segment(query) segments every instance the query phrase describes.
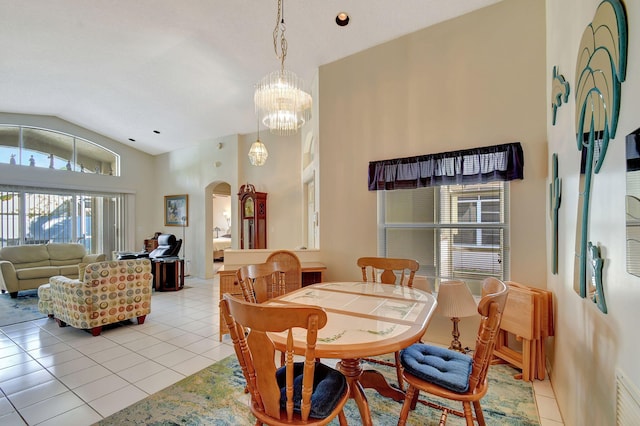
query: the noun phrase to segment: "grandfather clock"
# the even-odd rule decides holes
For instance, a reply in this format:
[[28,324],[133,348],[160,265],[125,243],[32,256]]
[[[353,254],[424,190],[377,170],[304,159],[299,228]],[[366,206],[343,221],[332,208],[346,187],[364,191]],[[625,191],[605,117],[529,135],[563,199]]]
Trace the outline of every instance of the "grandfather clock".
[[256,192],[254,185],[247,183],[246,185],[242,185],[238,194],[239,204],[240,226],[240,249],[267,249],[267,204],[266,206],[267,193],[260,192]]

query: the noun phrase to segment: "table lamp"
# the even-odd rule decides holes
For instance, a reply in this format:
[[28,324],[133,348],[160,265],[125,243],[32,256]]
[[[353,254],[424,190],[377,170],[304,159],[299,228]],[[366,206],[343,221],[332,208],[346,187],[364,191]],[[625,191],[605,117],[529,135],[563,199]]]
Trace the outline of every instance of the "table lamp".
[[449,348],[461,352],[467,352],[463,349],[459,338],[460,334],[458,330],[458,326],[459,318],[471,316],[477,313],[477,305],[466,283],[459,281],[446,281],[440,283],[437,298],[438,305],[435,311],[442,315],[451,318],[453,325],[453,329],[452,333],[453,339]]

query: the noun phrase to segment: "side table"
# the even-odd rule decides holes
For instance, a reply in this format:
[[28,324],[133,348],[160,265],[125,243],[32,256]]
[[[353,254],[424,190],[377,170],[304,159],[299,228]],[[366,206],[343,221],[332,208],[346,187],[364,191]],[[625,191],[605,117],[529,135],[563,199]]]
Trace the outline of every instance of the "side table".
[[177,291],[183,288],[184,284],[184,260],[176,257],[169,257],[167,258],[159,258],[151,259],[153,265],[154,287],[156,291]]

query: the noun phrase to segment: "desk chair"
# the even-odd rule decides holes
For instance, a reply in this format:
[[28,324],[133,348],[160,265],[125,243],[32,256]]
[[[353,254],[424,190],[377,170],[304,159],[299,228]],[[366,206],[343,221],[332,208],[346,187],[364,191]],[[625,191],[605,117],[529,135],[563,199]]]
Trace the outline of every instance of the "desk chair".
[[[509,290],[506,284],[494,278],[486,278],[483,283],[483,296],[478,305],[478,312],[481,316],[473,357],[451,350],[420,343],[413,344],[401,352],[401,361],[404,368],[403,377],[409,385],[397,425],[405,426],[410,409],[415,409],[417,401],[443,411],[439,424],[444,425],[449,412],[465,418],[467,425],[473,425],[474,419],[471,408],[472,402],[478,424],[482,426],[485,422],[480,403],[481,398],[487,393],[488,388],[487,375],[491,360]],[[438,397],[462,402],[464,411],[460,412],[426,401],[418,399],[420,390]]]
[[182,239],[176,239],[175,235],[171,234],[162,234],[158,236],[158,246],[147,256],[151,259],[167,257],[177,257],[179,253],[182,243]]
[[[256,419],[256,425],[325,425],[337,416],[341,425],[347,424],[343,408],[350,394],[348,382],[342,373],[324,364],[315,361],[315,348],[317,337],[317,330],[323,328],[327,321],[326,313],[322,308],[303,305],[273,306],[251,303],[238,299],[227,293],[220,302],[220,310],[230,332],[237,358],[246,381],[251,398],[250,409]],[[274,361],[275,348],[268,332],[287,332],[286,361],[284,366],[277,368]],[[306,347],[303,362],[293,362],[293,327],[306,329]]]
[[[363,281],[380,282],[386,284],[396,284],[399,274],[399,285],[405,285],[412,288],[415,273],[419,268],[419,264],[417,261],[410,259],[386,258],[382,257],[362,257],[357,260],[357,265],[361,268]],[[404,390],[403,382],[402,367],[400,361],[400,352],[394,352],[395,363],[393,363],[371,358],[365,358],[366,361],[383,365],[394,367],[396,370],[398,385],[400,390]]]

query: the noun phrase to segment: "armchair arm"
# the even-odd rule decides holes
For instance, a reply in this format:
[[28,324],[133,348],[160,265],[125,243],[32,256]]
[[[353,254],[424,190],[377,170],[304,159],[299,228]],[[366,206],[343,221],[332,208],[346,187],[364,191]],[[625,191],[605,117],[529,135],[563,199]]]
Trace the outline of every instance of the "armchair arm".
[[83,257],[82,262],[83,263],[87,264],[92,263],[105,261],[106,259],[106,255],[104,254],[88,254]]
[[0,289],[3,289],[11,293],[19,291],[18,281],[16,271],[14,266],[11,262],[4,260],[0,260]]
[[51,290],[51,296],[53,300],[54,296],[55,295],[63,298],[65,293],[69,295],[75,296],[77,294],[77,290],[82,289],[86,284],[78,279],[73,279],[63,276],[52,276],[49,281]]
[[92,294],[87,295],[82,289],[86,286],[84,282],[63,276],[54,276],[49,279],[51,299],[53,304],[54,315],[57,319],[75,327],[84,328],[83,325],[88,323],[91,314]]

